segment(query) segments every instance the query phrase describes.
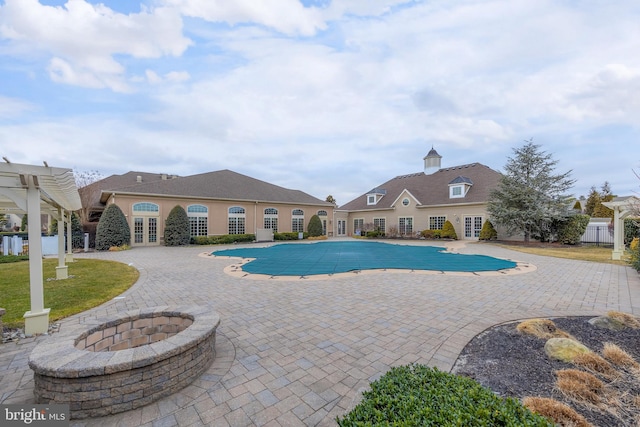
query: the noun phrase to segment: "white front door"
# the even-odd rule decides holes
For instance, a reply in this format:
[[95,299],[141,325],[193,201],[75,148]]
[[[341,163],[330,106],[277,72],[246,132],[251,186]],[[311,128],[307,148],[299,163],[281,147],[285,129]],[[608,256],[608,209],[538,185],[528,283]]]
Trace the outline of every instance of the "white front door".
[[346,234],[346,220],[337,220],[337,235],[340,236],[345,236]]

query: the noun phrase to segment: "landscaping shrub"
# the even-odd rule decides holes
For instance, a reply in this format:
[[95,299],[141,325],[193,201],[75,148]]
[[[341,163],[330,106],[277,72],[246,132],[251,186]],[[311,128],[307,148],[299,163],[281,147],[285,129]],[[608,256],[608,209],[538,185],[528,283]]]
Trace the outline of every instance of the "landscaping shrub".
[[170,212],[165,222],[164,237],[164,244],[167,246],[173,246],[188,245],[190,242],[190,226],[188,217],[186,212],[182,206],[176,205]]
[[486,220],[483,225],[479,235],[479,240],[490,240],[497,239],[497,232],[492,224],[489,220]]
[[[289,240],[298,240],[298,233],[296,232],[276,232],[278,233],[274,233],[274,240],[286,241]],[[309,237],[308,231],[307,233],[303,233],[303,238],[305,239]]]
[[379,230],[373,230],[371,231],[367,231],[366,233],[366,237],[369,238],[373,238],[384,237],[385,234]]
[[640,239],[636,237],[631,241],[629,250],[630,256],[629,262],[633,268],[640,272]]
[[425,238],[426,239],[440,239],[441,237],[441,230],[436,230],[426,229],[421,231],[421,237]]
[[229,235],[205,236],[196,236],[191,239],[192,243],[200,245],[230,244],[244,242],[251,242],[255,241],[255,234],[227,234]]
[[109,250],[110,247],[117,247],[126,245],[130,245],[131,236],[130,235],[130,228],[124,215],[120,208],[114,204],[110,204],[104,211],[99,221],[96,233],[96,250]]
[[444,223],[442,230],[441,231],[441,238],[446,239],[457,239],[457,235],[454,227],[452,223],[448,220]]
[[626,218],[624,220],[624,245],[628,245],[632,242],[634,238],[640,238],[640,219]]
[[343,418],[336,419],[340,426],[371,426],[375,425],[420,426],[546,426],[554,426],[544,418],[531,412],[513,398],[502,399],[472,379],[447,373],[422,365],[413,364],[408,366],[394,367],[379,379],[371,384],[371,390],[363,393],[364,398],[356,407]]
[[308,235],[311,237],[315,237],[322,236],[323,234],[323,228],[322,223],[318,215],[313,215],[310,219],[307,229]]
[[558,241],[564,244],[568,244],[572,245],[579,244],[584,233],[589,223],[590,218],[588,215],[578,214],[570,217],[559,226],[558,235]]

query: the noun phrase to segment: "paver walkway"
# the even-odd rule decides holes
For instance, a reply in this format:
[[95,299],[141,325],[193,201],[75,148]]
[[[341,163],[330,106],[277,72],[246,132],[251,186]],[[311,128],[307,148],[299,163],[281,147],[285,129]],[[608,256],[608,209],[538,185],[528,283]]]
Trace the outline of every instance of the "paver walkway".
[[[489,276],[400,273],[354,274],[323,280],[246,280],[222,272],[231,260],[197,256],[209,247],[168,247],[138,248],[128,251],[79,255],[132,263],[142,272],[139,281],[121,297],[89,311],[63,320],[61,327],[135,308],[151,306],[208,304],[221,315],[215,363],[200,379],[176,394],[140,409],[102,419],[83,420],[71,424],[81,426],[334,426],[336,416],[344,415],[353,405],[360,392],[392,366],[417,362],[447,370],[451,369],[460,351],[475,335],[498,323],[529,317],[602,314],[609,310],[617,310],[640,315],[640,277],[629,267],[543,257],[516,252],[486,244],[472,244],[456,250],[462,253],[477,253],[531,263],[538,269],[526,274]],[[28,354],[43,336],[0,346],[0,403],[33,403],[33,378],[27,364]]]

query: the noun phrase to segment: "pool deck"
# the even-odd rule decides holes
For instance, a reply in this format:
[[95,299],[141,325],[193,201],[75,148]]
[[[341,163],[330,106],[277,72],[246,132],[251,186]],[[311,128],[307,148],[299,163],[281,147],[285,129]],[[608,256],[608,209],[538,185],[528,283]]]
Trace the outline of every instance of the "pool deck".
[[[61,329],[91,322],[118,312],[150,306],[211,305],[221,316],[214,364],[202,377],[178,393],[139,409],[105,418],[78,421],[70,424],[80,426],[336,426],[335,418],[348,412],[371,381],[377,379],[391,367],[415,362],[450,370],[464,346],[476,335],[496,324],[525,318],[582,315],[601,315],[610,310],[618,310],[640,316],[640,275],[629,267],[544,257],[511,251],[491,244],[455,242],[451,249],[460,253],[474,253],[514,260],[533,267],[524,274],[432,274],[383,272],[342,274],[319,280],[278,280],[255,278],[251,280],[223,272],[235,260],[200,256],[205,251],[219,248],[198,246],[136,248],[129,251],[81,254],[78,258],[110,259],[134,265],[141,273],[138,282],[120,297],[95,308],[60,321]],[[0,345],[0,403],[33,403],[33,374],[27,364],[29,353],[43,339],[56,339],[55,334]],[[442,244],[427,242],[411,242],[415,244]]]

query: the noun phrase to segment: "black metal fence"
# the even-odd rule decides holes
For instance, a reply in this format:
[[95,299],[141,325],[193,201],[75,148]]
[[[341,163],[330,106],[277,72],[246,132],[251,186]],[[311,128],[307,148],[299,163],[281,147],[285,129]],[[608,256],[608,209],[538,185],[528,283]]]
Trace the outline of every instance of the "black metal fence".
[[605,224],[600,225],[588,225],[585,231],[581,238],[581,243],[587,243],[606,246],[612,246],[614,243],[614,239],[613,234],[610,230],[609,226]]

